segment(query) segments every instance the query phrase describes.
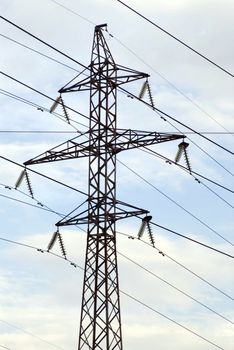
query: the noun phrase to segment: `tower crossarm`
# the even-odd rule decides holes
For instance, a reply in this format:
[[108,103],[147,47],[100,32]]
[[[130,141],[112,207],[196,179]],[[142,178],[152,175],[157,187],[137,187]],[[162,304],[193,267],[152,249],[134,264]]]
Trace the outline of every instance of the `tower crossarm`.
[[24,165],[30,165],[64,160],[87,157],[91,155],[96,156],[103,154],[108,150],[111,154],[116,154],[122,151],[160,143],[174,140],[183,138],[183,135],[178,135],[166,133],[162,133],[143,131],[128,129],[117,129],[117,132],[112,137],[110,141],[106,144],[104,143],[97,148],[96,146],[97,142],[93,142],[91,146],[88,140],[81,142],[77,142],[79,139],[79,137],[69,140],[43,153],[36,157],[25,162]]
[[[106,59],[104,63],[101,65],[94,63],[91,66],[92,72],[91,77],[87,77],[71,85],[69,85],[59,90],[59,94],[71,92],[85,91],[90,90],[90,86],[96,87],[98,89],[105,89],[106,85],[107,84],[111,86],[115,87],[141,79],[147,78],[150,76],[146,73],[140,72],[114,63]],[[108,69],[111,69],[117,74],[113,75],[107,70],[107,66],[109,66]]]
[[47,151],[34,158],[24,162],[24,165],[30,165],[50,162],[77,158],[86,157],[90,155],[88,154],[92,154],[95,155],[96,154],[94,149],[90,146],[89,141],[89,140],[79,143],[76,142],[76,139],[72,139],[67,141],[66,142]]
[[116,148],[115,152],[117,153],[121,151],[126,150],[147,146],[160,143],[165,142],[171,141],[179,139],[184,138],[184,135],[173,134],[167,133],[162,133],[146,131],[142,131],[129,129],[117,129],[116,143],[115,144]]
[[[149,214],[149,211],[118,200],[112,205],[115,204],[116,209],[107,213],[103,213],[97,216],[95,212],[91,212],[87,209],[82,211],[76,215],[74,215],[71,217],[65,218],[56,223],[56,226],[61,226],[78,225],[85,224],[87,225],[92,223],[98,225],[105,223],[107,221],[111,224],[117,221],[123,219],[145,215]],[[111,198],[108,199],[110,207],[112,202]],[[97,198],[93,198],[94,204]],[[102,201],[99,199],[100,203]],[[106,228],[109,229],[109,227]],[[104,197],[103,200],[104,202]]]

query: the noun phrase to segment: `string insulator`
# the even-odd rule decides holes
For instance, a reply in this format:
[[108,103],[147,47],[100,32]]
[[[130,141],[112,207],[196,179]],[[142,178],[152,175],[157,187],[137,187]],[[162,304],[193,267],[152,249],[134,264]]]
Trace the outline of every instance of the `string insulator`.
[[189,145],[189,144],[183,141],[178,145],[178,149],[177,153],[175,157],[175,161],[176,163],[180,161],[182,154],[186,149]]
[[152,216],[145,216],[142,220],[142,222],[140,228],[138,232],[138,239],[140,239],[142,237],[145,230],[145,229],[152,218]]
[[151,88],[148,82],[147,83],[147,89],[150,102],[151,106],[154,108],[155,108],[155,106],[152,93]]
[[25,176],[26,170],[25,168],[20,174],[18,179],[17,180],[15,185],[15,189],[18,189],[20,186]]
[[70,121],[68,113],[63,100],[61,97],[60,100],[62,107],[64,115],[68,123],[70,124]]
[[53,113],[59,104],[60,104],[61,100],[61,96],[60,96],[56,98],[49,111],[51,113]]
[[28,189],[30,194],[32,198],[34,197],[32,188],[30,178],[29,180],[29,176],[26,170],[25,171],[25,177]]
[[149,236],[150,242],[153,247],[155,247],[155,242],[151,226],[149,222],[147,222],[147,227]]
[[48,245],[47,250],[48,251],[50,251],[53,247],[59,234],[58,230],[55,232],[54,232],[52,237]]
[[140,98],[138,99],[142,99],[144,97],[145,93],[148,88],[148,81],[145,81],[143,84],[138,97]]
[[186,148],[184,151],[184,156],[187,167],[191,175],[191,170],[192,172],[190,162],[188,156]]
[[64,258],[66,259],[66,252],[62,237],[60,233],[58,233],[58,237],[61,251]]

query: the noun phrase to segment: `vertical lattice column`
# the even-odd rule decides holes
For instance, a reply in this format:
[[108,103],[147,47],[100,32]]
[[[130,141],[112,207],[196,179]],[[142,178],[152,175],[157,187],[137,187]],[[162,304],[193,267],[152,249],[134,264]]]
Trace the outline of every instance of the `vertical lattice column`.
[[115,144],[114,140],[116,132],[116,85],[112,82],[116,80],[116,66],[101,31],[101,27],[97,26],[95,30],[91,66],[90,117],[89,144],[90,149],[89,162],[89,170],[88,233],[83,293],[79,345],[78,349],[107,350],[122,349],[118,278],[116,254],[115,219],[116,185],[116,157],[114,153]]

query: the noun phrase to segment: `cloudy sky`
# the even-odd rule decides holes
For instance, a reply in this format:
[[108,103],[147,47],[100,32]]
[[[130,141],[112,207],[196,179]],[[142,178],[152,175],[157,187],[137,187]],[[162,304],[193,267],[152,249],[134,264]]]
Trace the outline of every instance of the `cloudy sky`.
[[[26,183],[22,183],[18,192],[13,188],[21,170],[19,166],[0,158],[0,247],[1,253],[0,276],[0,347],[15,350],[59,349],[70,350],[77,348],[86,235],[82,228],[69,227],[61,230],[69,259],[81,267],[75,268],[68,262],[54,255],[39,252],[35,249],[13,243],[17,242],[45,250],[61,214],[66,215],[86,199],[81,194],[36,174],[30,174],[35,199],[30,198]],[[108,23],[108,30],[105,37],[117,63],[150,74],[150,83],[156,107],[216,142],[226,149],[233,151],[234,112],[233,89],[233,78],[196,55],[127,9],[116,0],[30,0],[0,0],[1,15],[85,65],[89,65],[95,24]],[[153,227],[157,250],[150,246],[147,235],[143,236],[143,241],[128,239],[129,235],[136,237],[140,223],[137,218],[118,223],[118,241],[122,323],[124,349],[133,350],[147,349],[204,350],[217,348],[231,350],[234,342],[233,321],[233,298],[234,292],[233,259],[185,240],[157,227]],[[233,255],[233,174],[233,154],[194,134],[186,134],[189,130],[169,119],[165,122],[158,115],[138,101],[118,93],[118,127],[173,133],[179,131],[187,135],[188,149],[192,170],[222,186],[216,185],[199,177],[201,184],[186,172],[162,159],[138,150],[121,153],[118,159],[118,199],[149,210],[155,223]],[[52,101],[5,76],[10,76],[53,98],[57,98],[57,91],[81,71],[79,65],[47,47],[1,19],[0,24],[0,69],[1,73],[0,96],[0,156],[20,164],[76,135],[77,130],[86,131],[87,119],[71,112],[72,125],[68,125],[62,116],[62,111],[58,109],[56,116],[47,112]],[[153,1],[125,0],[128,4],[230,72],[234,75],[233,26],[234,2],[229,0],[175,0]],[[74,160],[33,166],[34,170],[80,190],[87,192],[87,160]],[[76,93],[64,97],[68,105],[87,115],[89,107],[87,95]],[[152,146],[153,151],[174,160],[179,141]],[[142,81],[124,87],[138,96]],[[55,245],[53,252],[60,255],[60,249]],[[157,251],[164,251],[165,257]]]

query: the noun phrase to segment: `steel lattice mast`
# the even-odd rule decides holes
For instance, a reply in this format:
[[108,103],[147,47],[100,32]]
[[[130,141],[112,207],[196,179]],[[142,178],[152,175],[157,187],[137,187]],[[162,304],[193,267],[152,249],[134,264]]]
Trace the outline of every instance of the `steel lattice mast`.
[[56,225],[61,226],[83,224],[87,224],[87,243],[84,278],[78,350],[122,350],[122,342],[119,291],[116,245],[116,221],[127,217],[146,214],[147,211],[122,202],[116,199],[116,155],[121,151],[182,138],[184,136],[169,134],[165,134],[127,129],[117,129],[116,118],[117,88],[121,85],[139,79],[148,77],[148,75],[122,66],[116,65],[103,35],[103,30],[107,25],[95,26],[95,29],[89,77],[74,84],[60,90],[60,94],[78,91],[90,90],[90,106],[89,131],[78,137],[56,147],[24,163],[28,165],[84,157],[89,158],[89,169],[88,208],[73,217],[59,221]]

